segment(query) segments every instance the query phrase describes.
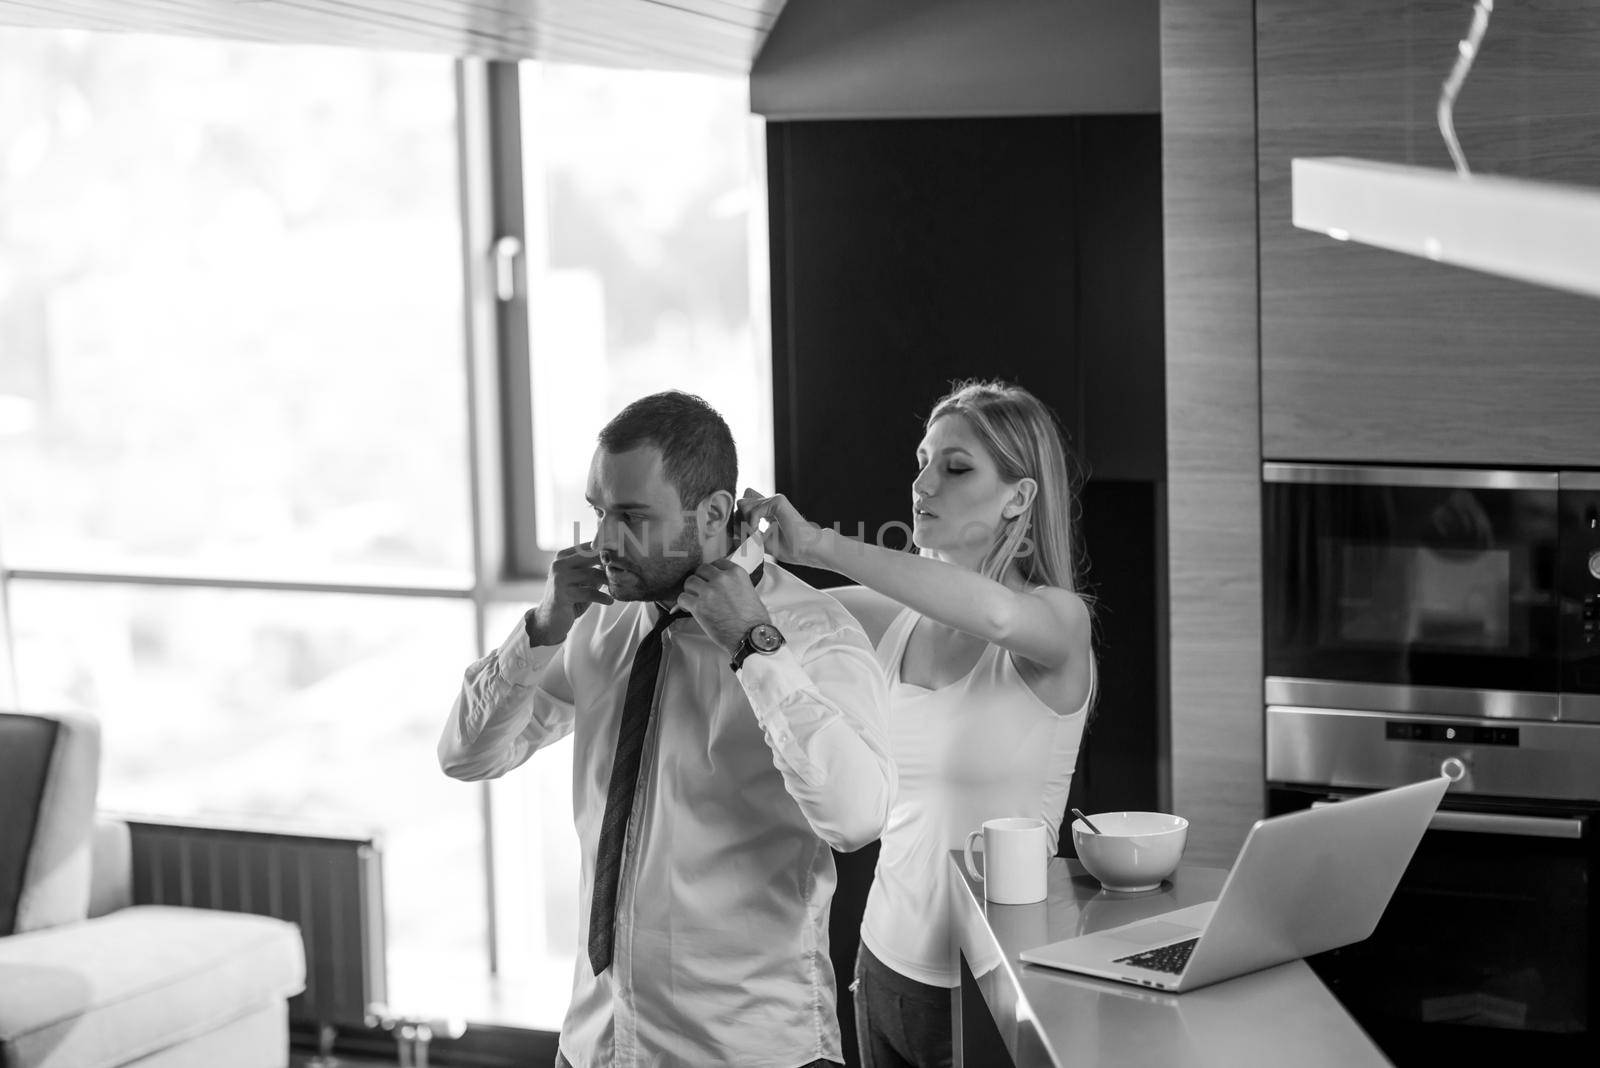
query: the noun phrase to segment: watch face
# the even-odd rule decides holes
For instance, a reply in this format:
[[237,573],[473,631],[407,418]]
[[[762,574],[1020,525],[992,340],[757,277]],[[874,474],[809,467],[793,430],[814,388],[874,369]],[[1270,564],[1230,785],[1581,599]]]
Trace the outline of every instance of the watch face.
[[750,630],[749,638],[751,645],[758,651],[765,653],[773,652],[782,645],[784,640],[780,631],[775,627],[769,624],[758,624]]

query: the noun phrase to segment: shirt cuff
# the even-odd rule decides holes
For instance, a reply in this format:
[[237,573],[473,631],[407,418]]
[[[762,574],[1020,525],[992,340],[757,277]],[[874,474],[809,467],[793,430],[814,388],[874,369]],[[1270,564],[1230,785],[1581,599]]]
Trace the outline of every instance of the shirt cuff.
[[536,667],[531,655],[533,647],[526,629],[526,615],[518,620],[516,625],[497,650],[495,655],[503,677],[514,678]]

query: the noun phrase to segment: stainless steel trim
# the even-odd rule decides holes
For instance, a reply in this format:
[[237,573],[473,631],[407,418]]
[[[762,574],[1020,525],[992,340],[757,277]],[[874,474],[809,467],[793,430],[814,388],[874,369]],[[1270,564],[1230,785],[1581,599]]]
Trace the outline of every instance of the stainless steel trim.
[[1429,829],[1514,836],[1572,839],[1582,838],[1584,827],[1582,819],[1524,816],[1458,811],[1437,811],[1430,822]]
[[1600,723],[1600,694],[1578,693],[1561,693],[1559,697],[1559,717],[1561,721],[1580,723]]
[[[1449,810],[1438,810],[1430,820],[1429,829],[1436,830],[1527,837],[1578,839],[1582,837],[1584,826],[1582,819],[1510,815]],[[1312,803],[1311,808],[1327,807],[1339,803],[1335,801],[1317,801]]]
[[[1387,723],[1414,721],[1419,717],[1389,712],[1272,706],[1265,712],[1266,778],[1269,782],[1294,783],[1331,788],[1381,789],[1440,775],[1448,764],[1459,763],[1462,772],[1448,794],[1600,802],[1600,725],[1527,721],[1516,722],[1516,745],[1470,744],[1462,740],[1432,741],[1389,739]],[[1432,723],[1473,727],[1490,722],[1481,717],[1425,717]]]
[[1559,488],[1563,490],[1594,491],[1600,491],[1600,471],[1590,470],[1567,470],[1558,473]]
[[1439,715],[1497,719],[1549,721],[1564,719],[1600,722],[1600,695],[1588,713],[1596,718],[1590,721],[1586,715],[1567,715],[1566,699],[1577,696],[1552,693],[1368,683],[1276,676],[1266,676],[1264,690],[1265,704],[1402,713],[1408,715]]
[[1263,482],[1413,487],[1474,488],[1502,490],[1557,490],[1559,475],[1555,472],[1497,469],[1465,469],[1409,467],[1383,467],[1277,462],[1265,462],[1263,466]]

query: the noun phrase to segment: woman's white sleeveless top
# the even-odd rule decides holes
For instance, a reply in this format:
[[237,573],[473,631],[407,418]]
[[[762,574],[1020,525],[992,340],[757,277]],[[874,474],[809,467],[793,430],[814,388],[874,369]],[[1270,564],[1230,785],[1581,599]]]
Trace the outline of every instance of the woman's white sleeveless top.
[[900,679],[906,645],[919,616],[908,608],[896,617],[876,649],[889,684],[891,748],[898,770],[898,792],[890,814],[863,920],[862,940],[882,962],[904,976],[932,986],[957,987],[960,975],[950,947],[950,850],[961,848],[967,835],[987,818],[1037,816],[1045,822],[1047,848],[1053,857],[1094,686],[1093,666],[1089,693],[1080,709],[1062,716],[1044,704],[1018,672],[1009,653],[990,642],[968,675],[934,691]]

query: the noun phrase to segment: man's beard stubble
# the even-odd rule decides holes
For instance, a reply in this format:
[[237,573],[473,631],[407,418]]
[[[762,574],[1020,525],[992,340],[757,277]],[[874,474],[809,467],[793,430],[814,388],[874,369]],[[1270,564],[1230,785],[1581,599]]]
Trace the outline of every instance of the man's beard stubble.
[[664,547],[660,553],[645,559],[635,558],[622,561],[631,571],[634,582],[628,585],[632,588],[611,590],[612,596],[620,601],[675,601],[687,577],[703,564],[703,554],[694,526],[686,525],[674,542]]

